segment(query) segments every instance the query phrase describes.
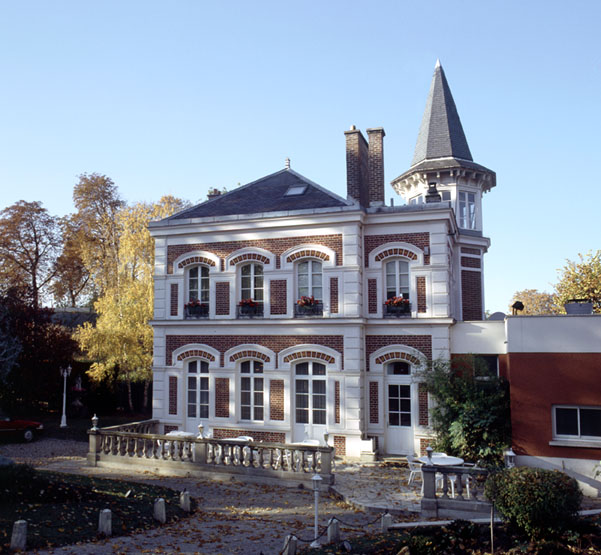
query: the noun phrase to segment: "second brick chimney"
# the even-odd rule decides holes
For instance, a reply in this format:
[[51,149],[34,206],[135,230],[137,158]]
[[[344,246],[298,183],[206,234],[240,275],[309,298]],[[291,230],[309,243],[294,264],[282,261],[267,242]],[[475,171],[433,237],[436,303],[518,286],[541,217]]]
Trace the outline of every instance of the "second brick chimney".
[[384,176],[383,153],[383,138],[385,134],[383,128],[368,129],[369,145],[361,132],[352,125],[350,131],[345,131],[346,143],[347,185],[347,197],[354,199],[364,208],[371,206],[384,205]]

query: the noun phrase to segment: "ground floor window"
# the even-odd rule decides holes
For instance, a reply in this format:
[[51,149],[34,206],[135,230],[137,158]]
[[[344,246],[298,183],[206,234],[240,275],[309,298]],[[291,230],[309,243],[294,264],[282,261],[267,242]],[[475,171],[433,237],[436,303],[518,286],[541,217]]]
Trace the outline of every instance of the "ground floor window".
[[241,420],[253,420],[262,421],[264,418],[264,392],[263,365],[261,361],[250,360],[241,363]]
[[305,424],[326,425],[326,369],[325,365],[317,362],[305,362],[295,365],[296,424]]
[[209,418],[209,390],[208,363],[204,361],[194,360],[187,363],[187,381],[188,385],[187,412],[188,418],[194,418],[205,419]]
[[601,439],[601,407],[558,406],[553,407],[554,429],[554,435],[557,437],[563,437],[583,439]]

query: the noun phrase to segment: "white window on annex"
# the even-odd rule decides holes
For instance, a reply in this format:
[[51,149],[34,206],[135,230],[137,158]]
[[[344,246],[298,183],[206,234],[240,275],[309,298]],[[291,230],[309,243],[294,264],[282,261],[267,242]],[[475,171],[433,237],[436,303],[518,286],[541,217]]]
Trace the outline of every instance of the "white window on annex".
[[263,421],[264,417],[264,390],[263,363],[255,360],[241,362],[240,370],[241,374],[240,387],[241,394],[240,417],[243,420],[248,420]]
[[562,439],[576,439],[601,440],[601,407],[568,406],[558,405],[553,407],[554,437]]
[[476,194],[471,192],[460,191],[458,195],[458,212],[459,220],[458,224],[460,228],[472,230],[476,228]]
[[302,297],[312,297],[321,302],[323,301],[322,276],[322,263],[315,260],[305,260],[297,263],[297,272],[298,300]]
[[187,414],[188,418],[206,419],[209,418],[209,370],[207,361],[194,360],[187,363]]

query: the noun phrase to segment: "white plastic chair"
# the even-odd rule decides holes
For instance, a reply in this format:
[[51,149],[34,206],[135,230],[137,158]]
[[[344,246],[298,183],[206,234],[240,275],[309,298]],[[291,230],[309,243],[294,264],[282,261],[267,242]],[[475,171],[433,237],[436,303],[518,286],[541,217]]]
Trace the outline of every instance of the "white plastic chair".
[[422,476],[422,471],[421,469],[422,465],[418,462],[416,462],[416,458],[412,455],[408,455],[407,458],[408,466],[410,473],[408,480],[407,485],[410,486],[417,475]]

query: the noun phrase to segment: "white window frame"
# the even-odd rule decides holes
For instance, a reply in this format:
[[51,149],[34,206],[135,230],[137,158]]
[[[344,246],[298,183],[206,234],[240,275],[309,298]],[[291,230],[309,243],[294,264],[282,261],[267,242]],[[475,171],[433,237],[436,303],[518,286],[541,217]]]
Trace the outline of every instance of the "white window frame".
[[457,212],[458,216],[458,226],[463,229],[474,230],[477,228],[476,204],[477,199],[475,192],[467,191],[458,191],[458,208]]
[[[202,303],[207,305],[210,301],[210,286],[209,267],[204,265],[196,265],[186,268],[186,294],[187,302],[193,301],[192,294],[192,289],[190,283],[192,279],[191,274],[193,270],[198,270],[198,276],[196,279],[198,280],[197,295],[197,299]],[[201,275],[206,272],[205,276]]]
[[[297,299],[299,299],[303,296],[311,297],[312,296],[323,304],[323,263],[319,260],[307,258],[308,259],[303,259],[297,262],[296,267],[296,285]],[[306,293],[301,293],[300,278],[300,270],[302,265],[307,264],[307,281],[308,283],[306,287],[307,291]],[[313,277],[319,275],[319,285],[315,285],[313,282]],[[315,296],[314,287],[318,287],[321,291],[321,294]],[[315,270],[315,266],[318,266],[318,271]]]
[[[395,268],[394,277],[395,275],[395,292],[393,296],[402,296],[410,301],[411,299],[411,265],[409,260],[402,258],[396,258],[392,259],[386,259],[383,264],[384,276],[384,301],[392,297],[389,296],[388,275],[388,268],[390,264],[394,264]],[[400,275],[407,275],[406,293],[401,290],[406,287],[402,287],[400,283]],[[399,264],[401,263],[406,264],[406,273],[399,271]]]
[[[211,391],[209,375],[209,365],[207,361],[200,359],[192,359],[186,361],[185,367],[186,369],[186,419],[192,419],[205,420],[210,418],[211,410],[210,397]],[[206,391],[206,402],[201,403],[201,393]],[[195,379],[195,388],[190,388],[190,379]],[[201,416],[201,407],[206,407],[206,416]],[[196,368],[195,372],[190,371],[190,364],[194,364]],[[190,392],[194,392],[194,401],[191,402]],[[190,409],[193,405],[195,414],[191,416]],[[200,387],[206,383],[206,387]]]
[[[264,374],[264,367],[263,362],[254,359],[250,359],[240,362],[240,395],[239,399],[240,403],[240,421],[249,422],[264,422],[266,410],[265,399],[265,388],[266,382]],[[249,392],[249,403],[243,404],[242,394],[247,391]],[[249,407],[249,419],[243,416],[243,407]],[[243,383],[247,379],[251,388],[243,390]],[[261,387],[260,391],[256,389],[257,380],[261,380]],[[257,418],[257,409],[261,408],[262,418]],[[256,397],[259,392],[262,401],[259,404]]]
[[[596,410],[601,411],[601,406],[562,405],[552,405],[552,411],[553,433],[553,438],[559,440],[579,440],[591,442],[597,442],[601,445],[601,431],[599,436],[583,435],[581,433],[581,423],[580,410]],[[578,435],[558,434],[557,432],[556,409],[572,409],[577,411]]]
[[[319,426],[327,426],[328,422],[328,401],[327,368],[326,364],[315,361],[303,361],[294,365],[294,396],[295,404],[294,423]],[[298,389],[298,381],[308,381],[308,390],[299,394]],[[298,420],[299,410],[306,411],[308,417],[306,422],[301,422]],[[297,374],[298,367],[304,364],[308,364],[308,374]],[[307,407],[299,407],[299,395],[306,396],[308,401]],[[324,392],[315,392],[315,382],[324,382]],[[315,422],[315,418],[316,412],[323,414],[324,422]],[[324,400],[324,407],[315,407],[317,398]],[[323,368],[323,373],[315,373],[316,365]]]
[[[263,264],[256,262],[247,262],[239,266],[239,301],[249,298],[258,303],[264,305],[265,301],[265,277]],[[251,285],[249,289],[252,295],[248,296],[243,293],[243,270],[246,267],[251,267],[250,276]],[[256,287],[254,282],[258,275],[262,277],[262,283],[261,287]],[[256,299],[256,292],[261,291],[262,300]],[[259,275],[256,273],[258,267],[262,270]]]

